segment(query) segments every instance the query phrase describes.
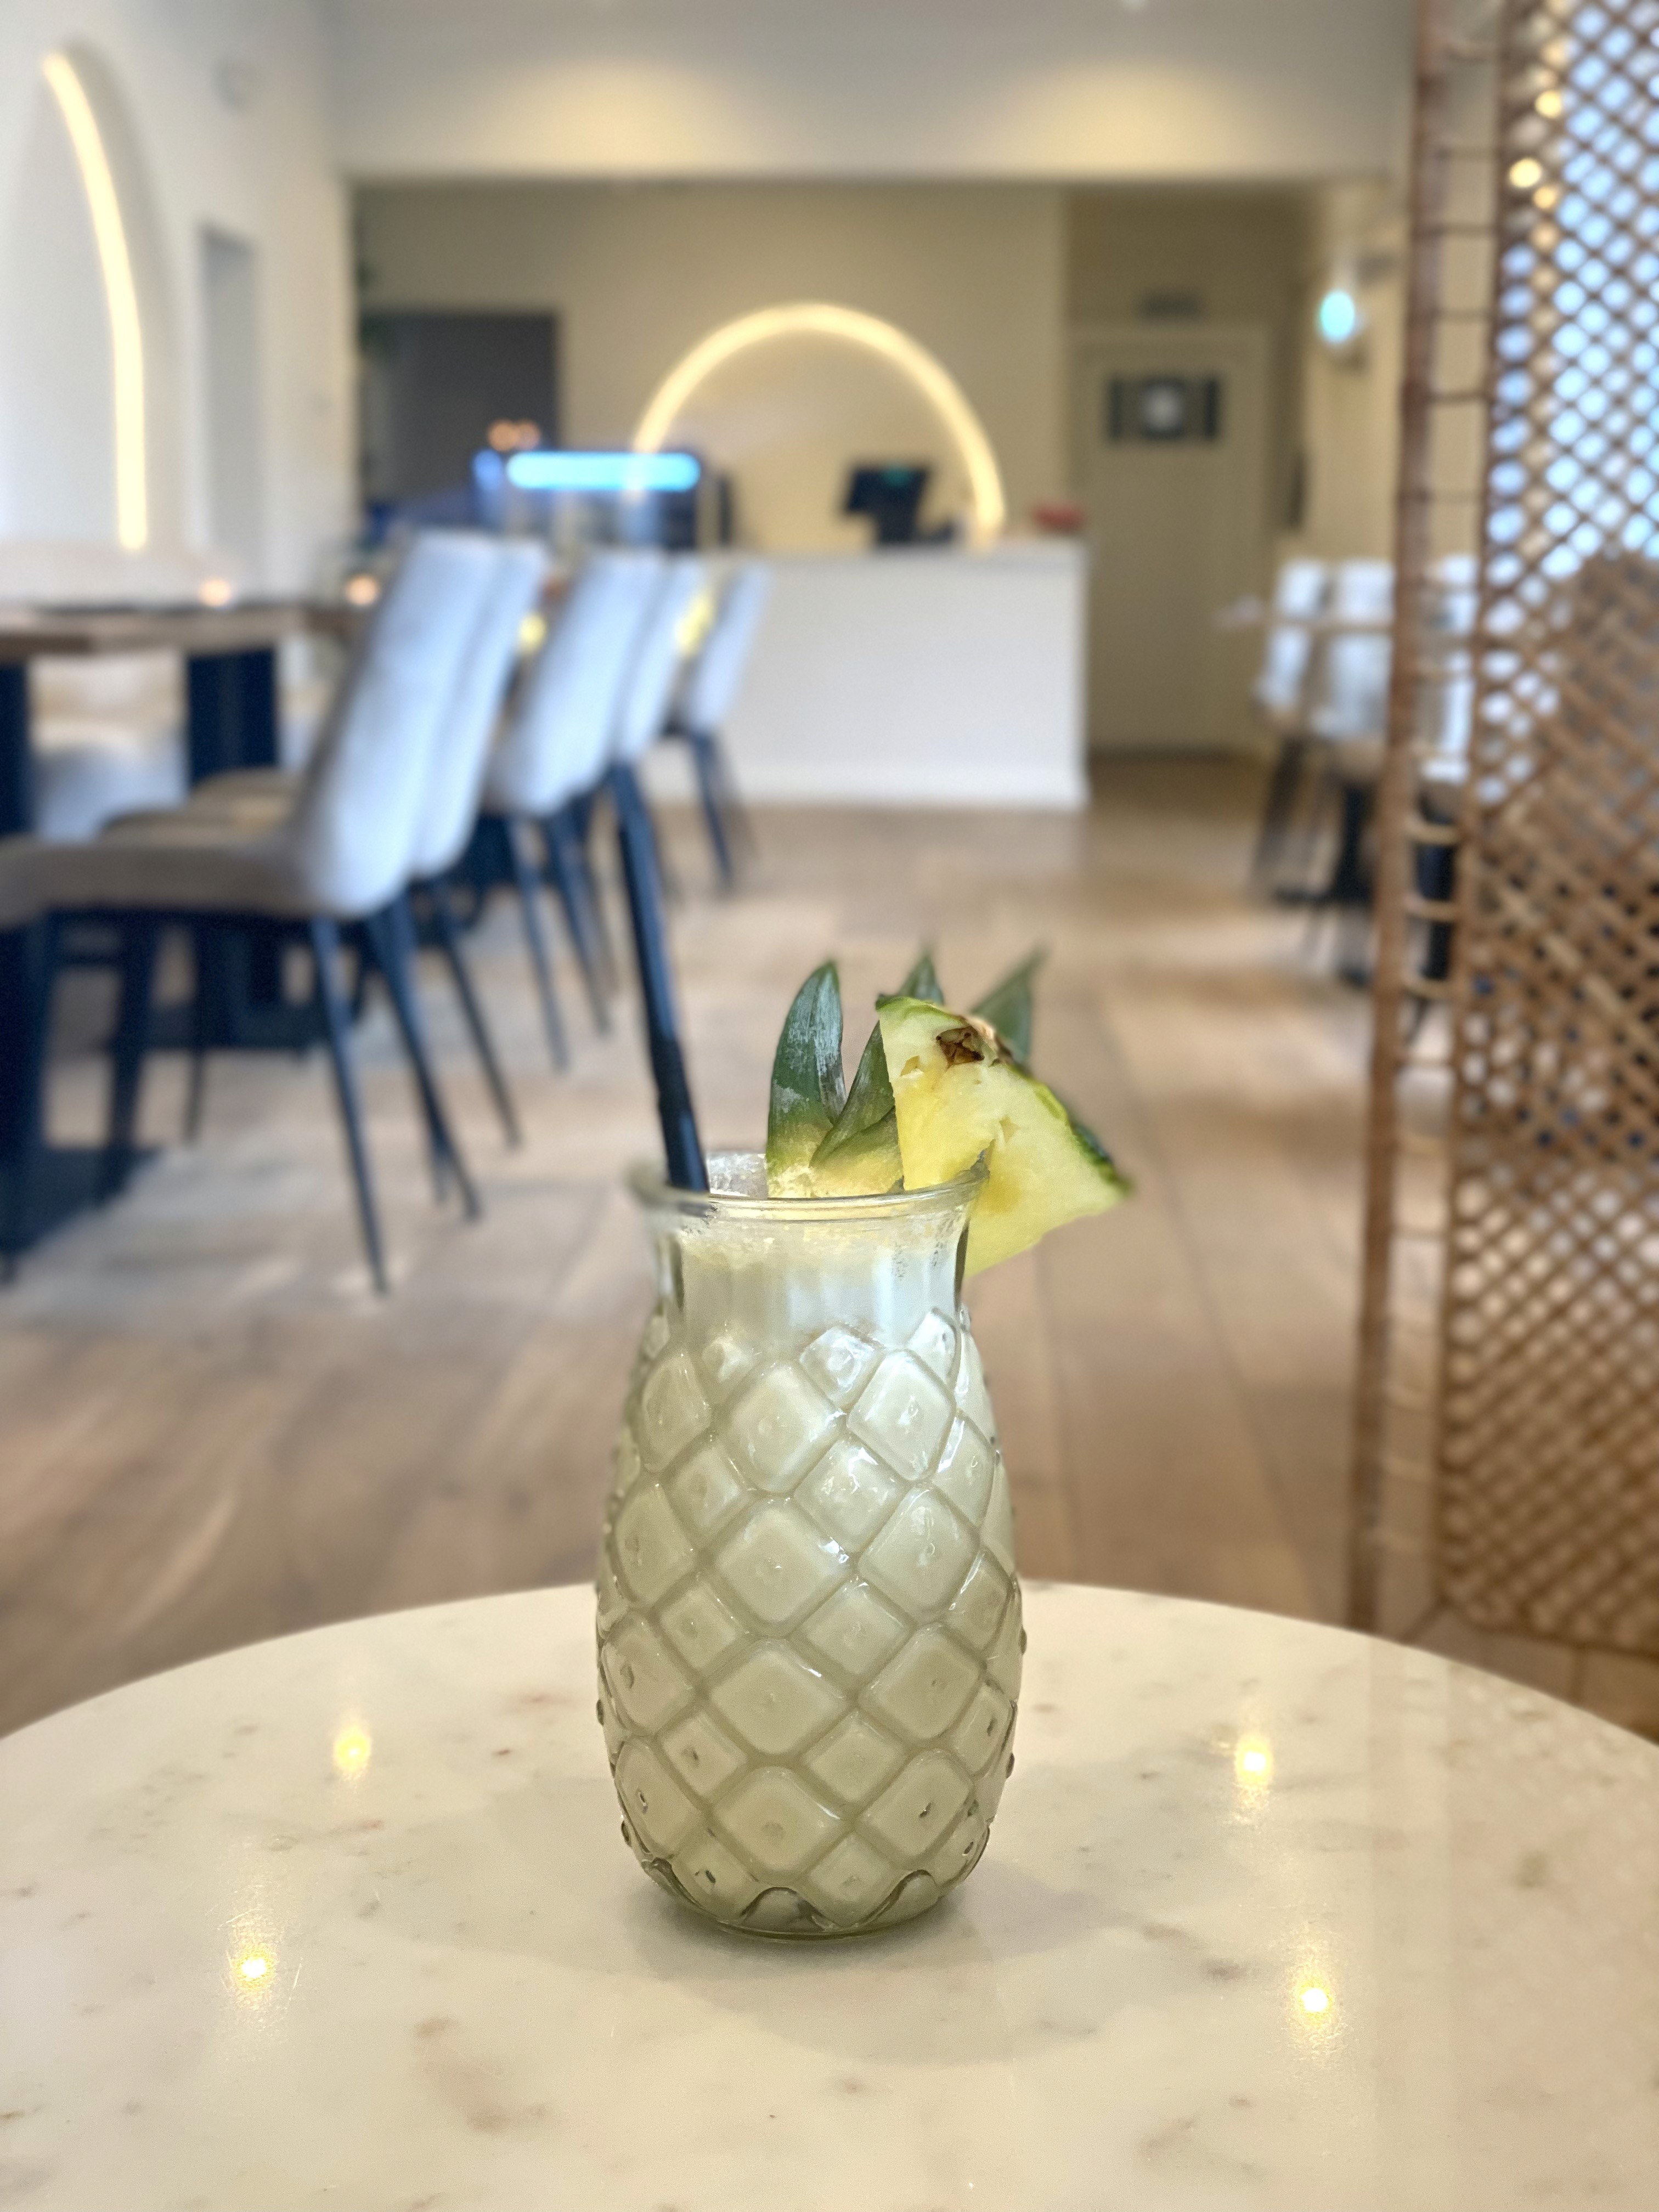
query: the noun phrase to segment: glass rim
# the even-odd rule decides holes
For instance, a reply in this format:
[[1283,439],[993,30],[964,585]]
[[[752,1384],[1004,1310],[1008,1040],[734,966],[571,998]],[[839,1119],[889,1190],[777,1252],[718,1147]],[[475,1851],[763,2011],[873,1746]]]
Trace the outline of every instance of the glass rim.
[[[988,1180],[988,1171],[981,1158],[951,1181],[915,1189],[900,1188],[888,1193],[798,1198],[722,1191],[693,1192],[669,1183],[664,1169],[655,1162],[640,1161],[629,1166],[624,1178],[636,1199],[648,1206],[755,1221],[770,1220],[802,1227],[816,1220],[828,1224],[860,1219],[887,1219],[972,1205]],[[712,1151],[709,1161],[763,1158],[755,1150],[732,1148]]]

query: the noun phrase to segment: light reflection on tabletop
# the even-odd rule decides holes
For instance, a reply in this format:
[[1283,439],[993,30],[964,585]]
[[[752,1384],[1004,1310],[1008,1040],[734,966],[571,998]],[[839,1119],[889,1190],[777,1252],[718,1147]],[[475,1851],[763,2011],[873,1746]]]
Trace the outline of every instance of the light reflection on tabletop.
[[1273,1754],[1271,1744],[1263,1736],[1241,1736],[1235,1748],[1234,1764],[1236,1778],[1241,1790],[1249,1795],[1265,1793],[1273,1779]]
[[357,1780],[367,1769],[373,1752],[373,1738],[362,1723],[354,1719],[344,1723],[335,1735],[332,1746],[332,1760],[336,1771],[349,1780]]
[[986,1859],[955,1900],[886,1937],[810,1948],[748,1942],[700,1924],[645,1882],[621,1841],[593,1709],[592,1598],[584,1591],[531,1594],[346,1625],[154,1678],[0,1741],[1,2188],[35,2208],[459,2204],[605,2206],[607,2212],[907,2212],[916,2205],[1075,2212],[1103,2206],[1472,2212],[1532,2202],[1648,2212],[1659,2202],[1659,1751],[1514,1686],[1310,1625],[1117,1593],[1034,1589],[1018,1763]]

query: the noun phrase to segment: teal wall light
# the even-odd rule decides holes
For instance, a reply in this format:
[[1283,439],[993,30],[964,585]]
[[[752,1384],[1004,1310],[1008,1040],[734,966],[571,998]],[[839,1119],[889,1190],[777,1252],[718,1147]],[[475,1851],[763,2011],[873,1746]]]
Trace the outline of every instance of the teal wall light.
[[1320,337],[1328,346],[1336,349],[1348,345],[1359,335],[1362,325],[1361,311],[1354,294],[1343,285],[1334,285],[1321,297],[1317,310],[1317,325]]

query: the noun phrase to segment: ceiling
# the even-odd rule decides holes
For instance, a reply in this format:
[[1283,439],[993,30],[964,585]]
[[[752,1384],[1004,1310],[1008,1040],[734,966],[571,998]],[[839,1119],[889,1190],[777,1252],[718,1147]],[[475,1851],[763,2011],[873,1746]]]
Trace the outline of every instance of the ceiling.
[[1399,166],[1410,78],[1410,0],[323,0],[334,64],[339,142],[347,169],[358,175],[976,175],[1063,179],[1285,179],[1374,173]]

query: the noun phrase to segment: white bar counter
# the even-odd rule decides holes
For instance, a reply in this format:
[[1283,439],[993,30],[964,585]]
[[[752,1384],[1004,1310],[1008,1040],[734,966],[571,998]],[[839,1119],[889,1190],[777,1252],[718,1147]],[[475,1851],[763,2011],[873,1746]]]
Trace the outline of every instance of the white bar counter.
[[1085,554],[1079,544],[1047,539],[977,550],[916,547],[856,554],[805,553],[771,556],[775,580],[747,678],[726,737],[738,789],[751,800],[1079,808],[1085,805]]

